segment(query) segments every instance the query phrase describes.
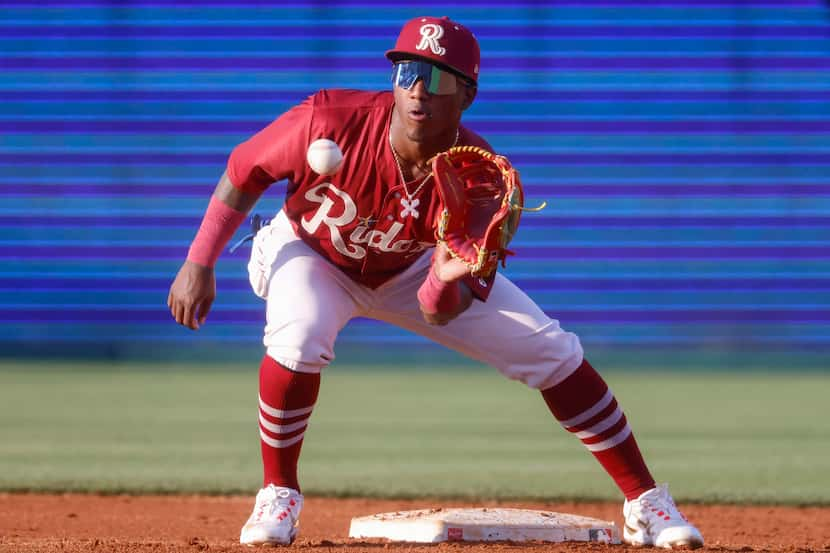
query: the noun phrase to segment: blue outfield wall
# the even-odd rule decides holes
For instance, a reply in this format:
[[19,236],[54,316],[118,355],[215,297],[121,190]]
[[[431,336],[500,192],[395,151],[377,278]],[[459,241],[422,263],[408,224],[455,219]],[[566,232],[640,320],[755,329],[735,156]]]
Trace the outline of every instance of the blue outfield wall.
[[[247,248],[224,256],[218,267],[219,295],[208,325],[197,335],[175,326],[166,310],[166,295],[230,149],[319,87],[388,88],[389,63],[383,57],[404,21],[418,15],[448,15],[470,26],[480,39],[483,55],[479,96],[465,120],[519,166],[530,205],[549,200],[545,212],[525,215],[506,272],[553,316],[580,335],[588,348],[682,351],[689,355],[782,353],[824,359],[830,351],[830,9],[820,0],[515,1],[451,2],[387,2],[123,1],[0,1],[0,356],[76,354],[126,358],[154,351],[243,351],[258,355],[264,305],[249,291],[245,274]],[[337,347],[346,349],[424,341],[389,326],[358,319],[343,332]],[[283,183],[271,189],[256,211],[271,215],[281,206]]]

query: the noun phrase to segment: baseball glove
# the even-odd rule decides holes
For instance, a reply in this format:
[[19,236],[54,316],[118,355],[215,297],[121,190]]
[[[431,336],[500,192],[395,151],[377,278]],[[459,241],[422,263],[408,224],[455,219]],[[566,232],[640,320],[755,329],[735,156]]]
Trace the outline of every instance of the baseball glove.
[[[461,260],[467,265],[474,276],[488,277],[495,271],[500,261],[504,267],[506,257],[514,253],[506,249],[517,229],[523,208],[523,192],[518,173],[506,158],[474,146],[458,146],[437,155],[432,161],[432,171],[441,203],[435,223],[435,232],[438,242],[444,244],[452,256]],[[544,204],[534,210],[544,208]]]

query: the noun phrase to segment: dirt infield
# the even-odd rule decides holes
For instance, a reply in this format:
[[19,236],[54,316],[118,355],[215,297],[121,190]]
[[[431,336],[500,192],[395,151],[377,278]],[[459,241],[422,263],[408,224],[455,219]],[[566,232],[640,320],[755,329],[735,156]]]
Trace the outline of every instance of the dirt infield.
[[[46,495],[0,494],[0,553],[55,552],[143,552],[252,551],[237,544],[238,533],[252,506],[253,498],[242,497]],[[391,553],[415,553],[433,551],[440,553],[480,553],[485,548],[490,552],[552,553],[570,551],[611,552],[638,551],[642,549],[594,544],[476,544],[450,543],[435,545],[391,544],[350,540],[347,536],[350,519],[355,516],[391,511],[435,507],[503,506],[576,513],[621,523],[621,504],[526,503],[522,502],[476,503],[431,500],[401,501],[307,498],[302,518],[301,533],[292,550]],[[689,505],[682,510],[699,526],[707,542],[703,551],[830,551],[830,508],[705,506]]]

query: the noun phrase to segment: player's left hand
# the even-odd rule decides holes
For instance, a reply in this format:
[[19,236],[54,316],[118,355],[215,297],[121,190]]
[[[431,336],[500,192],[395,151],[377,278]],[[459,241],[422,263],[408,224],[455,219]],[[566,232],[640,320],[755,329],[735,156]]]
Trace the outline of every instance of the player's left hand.
[[521,212],[526,210],[523,206],[523,193],[518,173],[512,166],[508,159],[475,146],[457,146],[435,156],[432,160],[432,171],[440,205],[434,224],[435,235],[440,243],[444,243],[455,259],[464,259],[472,275],[487,278],[495,272],[500,261],[504,266],[505,258],[513,253],[506,249],[518,227]]

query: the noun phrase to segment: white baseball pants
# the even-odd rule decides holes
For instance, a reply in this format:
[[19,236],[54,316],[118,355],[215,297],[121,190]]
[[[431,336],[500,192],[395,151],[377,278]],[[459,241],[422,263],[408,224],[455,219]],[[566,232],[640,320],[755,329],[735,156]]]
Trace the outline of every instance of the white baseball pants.
[[558,321],[550,318],[522,291],[503,275],[498,274],[487,302],[475,300],[469,309],[445,326],[430,325],[423,321],[416,294],[430,267],[431,250],[426,251],[409,269],[374,290],[355,282],[297,238],[284,212],[280,212],[271,223],[260,230],[254,239],[249,269],[250,282],[256,294],[267,301],[264,343],[268,355],[287,368],[299,372],[319,372],[335,358],[334,344],[340,330],[354,317],[365,317],[387,322],[416,333],[497,369],[508,378],[521,381],[532,388],[546,389],[566,379],[582,362],[583,351],[577,335],[561,329]]

